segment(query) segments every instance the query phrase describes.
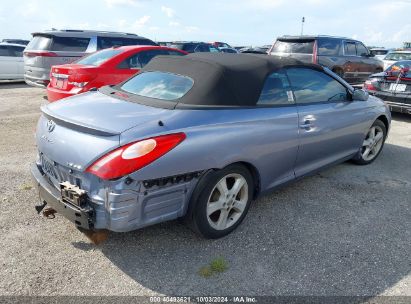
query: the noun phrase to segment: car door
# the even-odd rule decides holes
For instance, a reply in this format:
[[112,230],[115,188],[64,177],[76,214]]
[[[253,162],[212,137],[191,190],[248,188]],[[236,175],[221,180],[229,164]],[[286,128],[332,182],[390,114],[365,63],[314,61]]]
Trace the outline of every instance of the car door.
[[295,165],[295,173],[297,177],[302,176],[310,172],[354,154],[358,151],[363,139],[367,115],[366,101],[351,101],[351,93],[347,87],[323,71],[304,67],[287,68],[287,74],[291,83],[297,105],[299,125],[299,149]]
[[251,110],[259,113],[260,123],[262,122],[264,131],[258,130],[256,127],[253,141],[264,143],[255,152],[258,157],[261,179],[262,189],[268,189],[295,178],[294,170],[294,166],[297,155],[299,141],[298,118],[298,114],[288,79],[284,70],[278,70],[267,77],[257,103],[257,109]]
[[4,45],[0,45],[0,78],[3,79],[13,79],[17,73],[17,68],[15,62],[15,57],[11,56],[12,55],[10,51],[8,46]]
[[344,56],[346,60],[345,64],[343,66],[345,76],[344,78],[351,83],[360,81],[359,80],[359,76],[363,68],[362,65],[362,61],[361,57],[357,56],[356,43],[353,41],[344,40]]
[[357,55],[361,60],[360,72],[358,76],[360,81],[365,81],[371,74],[376,72],[378,65],[377,67],[376,59],[371,57],[370,58],[370,53],[368,49],[360,42],[356,42],[356,45]]
[[24,62],[23,55],[24,47],[20,46],[9,46],[9,51],[12,56],[13,58],[14,56],[15,68],[15,73],[14,78],[17,79],[23,79],[24,77]]

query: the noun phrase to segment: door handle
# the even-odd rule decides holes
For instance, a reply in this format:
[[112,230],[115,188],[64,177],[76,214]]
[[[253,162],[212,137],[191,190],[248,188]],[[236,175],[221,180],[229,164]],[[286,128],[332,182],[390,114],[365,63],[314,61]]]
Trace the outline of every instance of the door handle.
[[308,130],[314,127],[315,125],[315,121],[316,119],[312,116],[311,115],[303,118],[303,122],[300,124],[300,128],[303,129]]
[[312,122],[308,121],[306,121],[302,124],[300,124],[300,128],[303,129],[309,129],[313,127],[314,126]]

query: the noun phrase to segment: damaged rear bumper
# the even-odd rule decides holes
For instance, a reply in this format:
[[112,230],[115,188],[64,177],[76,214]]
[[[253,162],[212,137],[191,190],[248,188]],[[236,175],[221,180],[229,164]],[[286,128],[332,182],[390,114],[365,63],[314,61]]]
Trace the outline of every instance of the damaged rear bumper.
[[42,172],[36,164],[31,165],[31,174],[35,185],[38,192],[40,204],[46,202],[46,206],[53,209],[75,224],[79,228],[87,229],[88,230],[93,229],[94,225],[94,221],[93,217],[94,213],[91,208],[85,209],[75,206],[69,203],[65,202],[61,199],[61,193],[47,181],[47,178]]
[[[99,230],[104,229],[116,232],[126,232],[181,217],[186,213],[192,192],[202,172],[191,173],[152,180],[126,182],[126,178],[113,181],[96,181],[87,183],[80,191],[87,191],[86,203],[80,204],[81,207],[67,201],[67,195],[63,198],[65,187],[61,191],[51,184],[47,176],[39,165],[33,164],[31,168],[31,173],[39,193],[40,203],[47,202],[46,206],[50,207],[74,223],[77,227],[89,230]],[[64,186],[65,182],[60,182],[60,187]]]

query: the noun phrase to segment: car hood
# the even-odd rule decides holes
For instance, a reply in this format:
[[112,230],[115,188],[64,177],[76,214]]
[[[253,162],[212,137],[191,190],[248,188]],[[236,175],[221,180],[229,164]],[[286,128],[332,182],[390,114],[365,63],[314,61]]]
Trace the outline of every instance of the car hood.
[[147,106],[108,96],[97,91],[72,96],[50,104],[42,108],[43,113],[50,119],[56,120],[62,123],[70,125],[71,128],[99,135],[117,135],[131,128],[151,122],[158,123],[157,119],[160,119],[164,113],[169,110]]

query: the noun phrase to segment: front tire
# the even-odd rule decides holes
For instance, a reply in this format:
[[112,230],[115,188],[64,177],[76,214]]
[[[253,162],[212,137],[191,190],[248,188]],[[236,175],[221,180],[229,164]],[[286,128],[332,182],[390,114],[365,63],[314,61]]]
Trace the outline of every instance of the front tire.
[[235,164],[227,167],[221,170],[215,171],[206,176],[201,182],[192,197],[191,206],[191,212],[189,219],[191,226],[195,231],[204,237],[213,239],[222,237],[230,233],[239,226],[247,213],[253,196],[253,178],[249,171],[242,165]]
[[359,165],[366,165],[372,163],[378,156],[381,152],[385,142],[387,131],[385,124],[380,120],[376,120],[371,127],[367,133],[365,137],[361,147],[357,155],[353,159],[354,162]]

